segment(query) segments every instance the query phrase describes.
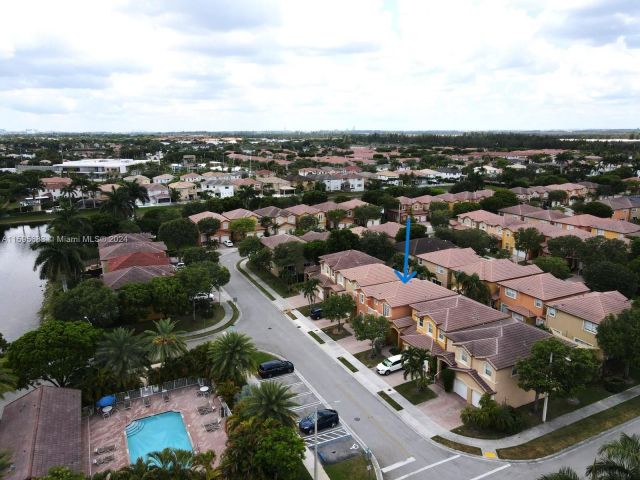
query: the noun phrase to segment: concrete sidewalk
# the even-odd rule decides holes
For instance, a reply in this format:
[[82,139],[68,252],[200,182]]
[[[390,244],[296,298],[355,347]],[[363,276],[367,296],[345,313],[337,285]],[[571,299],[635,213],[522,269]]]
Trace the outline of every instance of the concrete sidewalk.
[[[425,439],[430,440],[433,436],[438,435],[444,438],[467,445],[475,446],[490,454],[495,454],[496,449],[516,446],[542,436],[594,414],[601,412],[635,397],[640,395],[640,385],[558,417],[544,424],[538,425],[518,434],[496,440],[478,439],[455,434],[439,425],[416,406],[411,403],[389,386],[387,382],[364,365],[337,342],[333,340],[327,335],[310,319],[301,314],[298,310],[292,309],[287,300],[283,298],[253,275],[247,271],[249,275],[257,281],[276,299],[272,302],[283,312],[290,311],[296,318],[295,323],[305,332],[313,332],[326,343],[318,345],[330,357],[347,371],[363,386],[373,394],[392,412],[399,416],[405,424]],[[381,390],[404,408],[400,412],[394,409],[378,395]],[[339,361],[337,357],[342,357],[358,369],[354,374]]]
[[217,323],[206,328],[185,333],[180,336],[187,341],[195,337],[199,337],[211,332],[212,334],[217,332],[221,327],[230,321],[233,315],[233,310],[228,302],[233,300],[232,299],[225,290],[221,288],[220,291],[220,304],[223,308],[224,312],[224,317]]

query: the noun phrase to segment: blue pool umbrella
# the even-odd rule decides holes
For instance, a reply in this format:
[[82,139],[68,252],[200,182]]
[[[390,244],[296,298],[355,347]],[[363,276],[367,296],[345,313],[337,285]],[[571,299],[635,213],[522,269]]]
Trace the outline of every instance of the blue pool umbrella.
[[116,399],[115,395],[108,395],[110,396],[105,396],[98,400],[96,404],[97,406],[101,408],[114,405],[116,403]]

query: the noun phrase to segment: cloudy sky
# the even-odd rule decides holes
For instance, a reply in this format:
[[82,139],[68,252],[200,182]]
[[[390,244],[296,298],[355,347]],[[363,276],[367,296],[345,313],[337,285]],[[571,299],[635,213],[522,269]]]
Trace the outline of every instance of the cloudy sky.
[[354,0],[170,0],[50,1],[13,0],[3,3],[0,33],[0,129],[17,130],[28,129],[76,131],[186,130],[467,129],[640,128],[640,0],[458,0],[454,1]]

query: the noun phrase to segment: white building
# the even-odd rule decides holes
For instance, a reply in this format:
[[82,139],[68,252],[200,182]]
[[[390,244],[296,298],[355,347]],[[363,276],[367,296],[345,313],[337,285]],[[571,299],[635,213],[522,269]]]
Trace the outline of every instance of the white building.
[[174,177],[172,175],[168,174],[162,174],[157,176],[153,177],[153,183],[158,184],[167,185],[172,182]]
[[349,175],[344,177],[343,188],[345,190],[353,192],[364,192],[364,180],[362,176],[356,175]]
[[139,173],[135,168],[153,161],[149,160],[117,159],[85,159],[74,161],[66,161],[52,167],[56,171],[60,173],[74,173],[86,175],[91,178],[98,180],[103,180],[112,177],[126,176],[126,174],[135,175]]
[[217,197],[221,198],[225,198],[234,196],[235,190],[234,185],[228,181],[215,179],[211,179],[204,182],[200,184],[201,192],[208,192]]

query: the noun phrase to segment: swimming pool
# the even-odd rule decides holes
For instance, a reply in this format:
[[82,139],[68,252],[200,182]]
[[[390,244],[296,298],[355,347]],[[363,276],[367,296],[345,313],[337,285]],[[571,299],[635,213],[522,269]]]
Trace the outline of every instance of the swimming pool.
[[135,463],[140,456],[146,461],[149,453],[156,451],[160,451],[166,448],[172,448],[192,451],[192,445],[180,413],[172,411],[139,419],[132,422],[125,429],[128,446],[130,462]]

